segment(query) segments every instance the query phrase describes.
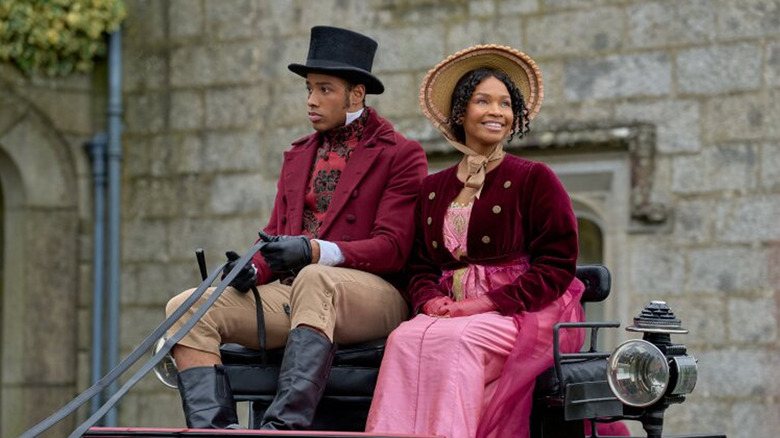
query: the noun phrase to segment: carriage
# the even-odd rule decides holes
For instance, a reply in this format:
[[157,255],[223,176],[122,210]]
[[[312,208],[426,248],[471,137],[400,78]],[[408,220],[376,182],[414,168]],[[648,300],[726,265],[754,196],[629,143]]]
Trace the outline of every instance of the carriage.
[[[531,438],[557,438],[598,437],[598,423],[629,420],[640,422],[647,438],[662,438],[663,422],[667,409],[684,402],[695,386],[697,377],[697,362],[683,344],[673,343],[671,336],[688,333],[665,301],[651,301],[638,314],[626,330],[642,334],[642,339],[630,339],[610,351],[600,351],[597,346],[600,333],[620,327],[618,322],[558,323],[554,329],[554,361],[552,366],[536,378],[531,423]],[[152,370],[165,386],[175,388],[177,371],[170,350],[235,277],[239,270],[234,268],[219,284],[210,298],[174,336],[167,339],[162,335],[197,299],[215,281],[223,266],[207,274],[202,249],[197,254],[203,281],[190,298],[149,336],[139,347],[99,382],[81,394],[56,413],[26,432],[20,438],[34,438],[78,407],[119,377],[149,349],[153,356],[96,412],[68,437],[116,438],[145,437],[221,437],[244,436],[312,437],[400,437],[404,435],[360,433],[364,427],[384,350],[384,338],[355,345],[339,345],[329,378],[312,427],[318,432],[272,432],[251,430],[275,396],[283,349],[264,351],[252,350],[233,343],[221,346],[222,360],[237,402],[245,402],[249,408],[248,430],[213,430],[91,427],[139,380]],[[603,265],[579,265],[575,274],[586,287],[581,299],[584,306],[607,299],[611,291],[611,274]],[[558,344],[559,331],[566,329],[587,329],[589,341],[579,353],[561,353]],[[259,242],[235,265],[242,266],[259,248]],[[724,434],[698,434],[686,438],[725,438]]]

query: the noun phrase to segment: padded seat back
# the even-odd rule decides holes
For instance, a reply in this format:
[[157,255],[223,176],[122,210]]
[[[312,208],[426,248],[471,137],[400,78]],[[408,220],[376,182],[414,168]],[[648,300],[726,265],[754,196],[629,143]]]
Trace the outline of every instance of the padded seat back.
[[[381,338],[356,344],[345,345],[339,344],[334,359],[333,366],[372,367],[378,367],[382,360],[386,338]],[[223,363],[229,364],[280,366],[284,352],[283,348],[274,349],[267,351],[267,363],[262,365],[262,355],[260,351],[248,348],[238,344],[223,344],[220,349]]]
[[581,299],[582,302],[600,302],[606,299],[609,295],[611,287],[611,276],[609,271],[605,266],[597,264],[592,264],[588,265],[581,265],[576,268],[576,276],[585,286],[585,290]]

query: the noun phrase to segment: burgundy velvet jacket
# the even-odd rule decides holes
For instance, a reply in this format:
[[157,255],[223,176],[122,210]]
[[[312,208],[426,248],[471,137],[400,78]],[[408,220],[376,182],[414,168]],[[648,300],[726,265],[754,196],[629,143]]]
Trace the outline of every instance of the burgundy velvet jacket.
[[[393,275],[402,269],[410,254],[414,233],[414,207],[421,181],[427,173],[427,158],[419,143],[408,139],[396,132],[390,122],[382,118],[370,107],[370,112],[361,138],[340,178],[333,198],[319,232],[319,238],[336,243],[346,258],[341,266],[378,274],[397,284]],[[313,133],[294,142],[291,150],[285,151],[274,206],[265,232],[272,235],[299,235],[302,231],[304,200],[316,151],[322,140],[320,133]],[[252,259],[258,270],[257,284],[266,284],[276,278],[258,252]]]
[[463,187],[463,183],[457,178],[457,165],[429,176],[424,180],[416,208],[417,233],[412,257],[410,261],[411,279],[407,289],[414,310],[419,311],[424,303],[435,297],[446,294],[438,284],[442,269],[456,269],[471,264],[491,265],[507,263],[527,256],[531,267],[513,283],[490,291],[486,293],[503,315],[511,315],[521,311],[539,310],[561,296],[568,288],[574,277],[578,252],[577,225],[568,194],[557,177],[546,165],[507,154],[500,165],[488,173],[479,199],[475,199],[468,227],[467,256],[457,261],[443,243],[443,222],[447,208]]

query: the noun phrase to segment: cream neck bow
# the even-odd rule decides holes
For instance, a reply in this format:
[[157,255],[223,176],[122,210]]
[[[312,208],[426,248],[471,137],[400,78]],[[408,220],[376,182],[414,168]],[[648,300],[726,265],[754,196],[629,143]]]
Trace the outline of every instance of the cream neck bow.
[[499,143],[493,151],[488,156],[482,155],[478,153],[466,146],[454,140],[447,138],[447,139],[453,147],[465,154],[468,173],[464,186],[477,190],[475,196],[479,198],[484,183],[486,170],[489,163],[495,161],[501,160],[507,154],[503,150],[503,144]]

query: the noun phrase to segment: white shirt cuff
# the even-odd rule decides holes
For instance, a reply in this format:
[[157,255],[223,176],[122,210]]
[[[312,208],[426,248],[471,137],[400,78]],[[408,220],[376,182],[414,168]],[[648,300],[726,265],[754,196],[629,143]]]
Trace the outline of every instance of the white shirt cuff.
[[317,263],[328,266],[336,266],[344,262],[344,256],[337,244],[331,242],[318,239],[313,239],[318,242],[320,249],[320,257]]

